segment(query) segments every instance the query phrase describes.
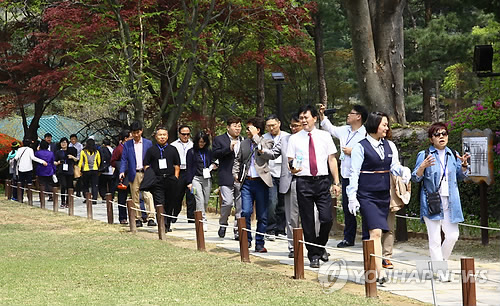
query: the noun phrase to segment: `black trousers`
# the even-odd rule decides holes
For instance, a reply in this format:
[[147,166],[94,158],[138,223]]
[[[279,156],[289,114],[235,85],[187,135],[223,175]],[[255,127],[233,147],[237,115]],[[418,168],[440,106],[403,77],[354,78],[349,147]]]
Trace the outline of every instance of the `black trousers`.
[[[330,190],[331,183],[328,176],[312,177],[304,177],[298,176],[296,179],[296,187],[299,212],[302,221],[302,225],[305,241],[324,246],[328,242],[330,230],[333,224],[332,213],[332,208]],[[315,259],[319,259],[326,249],[306,244],[309,260]],[[318,237],[316,236],[315,223],[314,206],[316,206],[319,212],[320,229]]]
[[[22,187],[26,187],[28,184],[32,184],[33,182],[33,172],[31,171],[23,172],[19,171],[18,176],[18,182],[20,182]],[[22,188],[21,190],[21,199],[22,199],[24,194],[24,190]],[[17,187],[16,189],[16,193],[14,194],[17,200]]]
[[194,214],[196,206],[194,195],[191,193],[187,187],[188,183],[186,179],[187,175],[187,170],[181,170],[177,186],[177,202],[174,208],[174,215],[177,217],[182,209],[182,201],[185,195],[186,196],[187,214],[187,218],[191,218],[194,219]]
[[126,220],[128,215],[127,210],[126,203],[129,190],[128,183],[127,185],[127,189],[125,190],[118,189],[117,187],[120,181],[117,175],[113,175],[112,178],[111,187],[110,191],[114,198],[114,194],[116,190],[117,192],[118,203],[118,207],[119,217],[119,221]]
[[[175,214],[177,206],[176,190],[176,186],[178,186],[178,180],[175,176],[163,177],[157,176],[157,182],[152,191],[153,197],[154,205],[163,205],[164,209],[166,215],[177,216],[178,212]],[[172,221],[177,219],[172,217],[165,217],[165,223],[168,229]]]
[[59,182],[61,190],[61,204],[67,204],[67,197],[66,195],[69,188],[73,188],[73,175],[67,175],[61,173],[57,175]]
[[106,200],[106,193],[111,192],[112,190],[113,176],[111,175],[106,175],[103,174],[99,175],[99,184],[98,182],[99,188],[99,194],[103,200]]
[[88,171],[83,171],[82,175],[83,183],[83,191],[85,195],[89,190],[90,189],[92,194],[92,198],[94,202],[97,200],[98,196],[98,171],[96,170],[92,170]]
[[52,197],[52,193],[53,181],[52,176],[38,176],[39,183],[40,185],[40,189],[45,191],[45,192],[49,194],[50,197]]

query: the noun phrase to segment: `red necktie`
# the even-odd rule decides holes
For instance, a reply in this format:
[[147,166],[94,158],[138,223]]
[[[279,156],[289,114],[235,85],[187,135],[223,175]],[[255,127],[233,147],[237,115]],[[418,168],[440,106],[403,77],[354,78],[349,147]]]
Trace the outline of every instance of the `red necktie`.
[[311,176],[316,176],[318,172],[314,144],[311,133],[310,132],[308,133],[309,137],[309,163],[310,173],[313,175]]

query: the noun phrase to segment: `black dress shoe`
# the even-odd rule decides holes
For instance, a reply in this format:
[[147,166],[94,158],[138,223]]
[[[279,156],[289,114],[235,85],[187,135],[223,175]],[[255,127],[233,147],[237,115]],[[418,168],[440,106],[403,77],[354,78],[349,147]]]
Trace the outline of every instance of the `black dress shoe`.
[[329,259],[329,255],[330,255],[325,249],[322,255],[321,254],[320,260],[324,261],[322,262],[327,262]]
[[157,225],[155,221],[153,220],[148,220],[148,221],[147,225],[150,226],[156,226]]
[[252,244],[249,240],[248,245],[249,250],[252,246]]
[[165,233],[172,232],[172,229],[170,227],[166,227],[165,229]]
[[342,240],[341,242],[337,244],[337,247],[342,248],[353,246],[354,246],[354,243],[351,243],[345,240]]
[[294,251],[290,251],[288,255],[288,258],[294,258]]
[[383,277],[381,278],[377,278],[376,281],[379,285],[382,285],[387,282],[388,278],[387,280],[387,277]]
[[220,238],[224,238],[225,236],[226,231],[226,227],[220,227],[218,231],[218,235]]
[[313,268],[319,268],[320,266],[319,259],[317,258],[310,260],[310,267]]
[[142,227],[143,225],[142,221],[140,220],[136,220],[136,227]]
[[[195,220],[188,220],[188,223],[195,223]],[[194,219],[194,217],[187,217],[190,219]]]
[[234,231],[234,240],[239,241],[239,234],[237,230],[235,233]]
[[262,253],[267,253],[267,249],[263,246],[265,245],[256,245],[255,248],[255,252]]

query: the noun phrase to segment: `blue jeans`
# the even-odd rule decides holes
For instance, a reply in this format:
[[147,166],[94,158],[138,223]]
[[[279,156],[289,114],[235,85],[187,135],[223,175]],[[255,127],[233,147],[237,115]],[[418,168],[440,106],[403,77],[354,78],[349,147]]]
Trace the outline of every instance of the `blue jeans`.
[[[251,222],[250,218],[253,212],[253,202],[255,201],[257,224],[257,232],[264,233],[266,232],[267,222],[267,214],[269,195],[269,188],[261,179],[255,180],[246,179],[241,188],[242,211],[241,216],[245,217],[247,229],[251,230]],[[264,245],[264,236],[257,233],[255,245]],[[250,232],[248,232],[248,241],[252,242],[252,236]]]

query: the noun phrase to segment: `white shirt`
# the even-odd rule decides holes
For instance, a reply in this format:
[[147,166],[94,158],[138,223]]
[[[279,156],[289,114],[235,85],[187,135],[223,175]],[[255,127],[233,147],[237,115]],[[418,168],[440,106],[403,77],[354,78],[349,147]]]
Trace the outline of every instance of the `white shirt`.
[[[317,176],[328,175],[328,159],[329,155],[335,154],[337,150],[331,136],[328,132],[314,128],[311,132],[311,136],[313,140],[318,171]],[[301,165],[302,170],[294,175],[299,176],[311,176],[309,165],[309,136],[307,131],[302,130],[295,134],[291,135],[289,139],[287,151],[287,157],[295,159],[298,155],[302,155],[303,160]]]
[[[358,183],[361,167],[364,161],[364,148],[361,144],[357,143],[353,148],[351,155],[351,170],[350,183],[347,187],[347,193],[348,197],[352,197],[357,193],[358,187]],[[401,176],[403,171],[403,167],[399,161],[399,156],[397,148],[393,142],[389,140],[384,140],[387,141],[392,151],[392,156],[390,168],[391,173],[396,176]],[[377,140],[367,134],[366,138],[381,158],[381,163],[384,158],[385,154],[383,146],[379,146],[383,140]]]
[[136,170],[140,170],[143,169],[143,140],[142,136],[138,143],[136,143],[134,139],[133,141],[134,145],[134,149],[136,161]]
[[179,153],[181,165],[180,164],[180,169],[186,169],[186,161],[187,151],[193,147],[193,142],[189,138],[188,142],[184,143],[179,139],[178,139],[170,144],[175,147]]
[[[443,172],[445,176],[442,180],[441,185],[439,191],[440,196],[443,197],[448,197],[449,195],[449,191],[448,174],[449,170],[448,166],[446,153],[445,149],[441,150],[437,150],[439,156],[439,160],[436,162],[440,165],[441,171],[441,175],[439,178],[440,182],[443,174]],[[444,207],[446,205],[443,205],[443,211],[444,210],[445,210],[449,207]]]
[[[333,126],[329,119],[325,118],[320,124],[322,128],[327,131],[333,136],[339,139],[341,151],[345,147],[352,147],[360,141],[366,137],[366,130],[363,124],[357,131],[352,131],[352,127],[349,125],[340,126],[340,127]],[[351,155],[348,155],[341,153],[341,174],[343,178],[349,178],[351,175]]]
[[28,172],[33,170],[32,160],[40,164],[44,164],[44,160],[41,159],[37,157],[35,157],[33,149],[29,147],[22,147],[17,150],[16,154],[17,155],[13,158],[18,161],[18,170],[21,172]]
[[[280,156],[273,160],[269,160],[268,163],[270,171],[272,177],[279,178],[281,175],[281,171],[282,157],[280,154]],[[273,134],[268,133],[264,134],[263,137],[265,139],[272,139],[274,142],[274,146],[275,146],[280,143],[282,138],[290,134],[284,131],[280,131],[278,135],[276,136],[271,135]]]
[[236,157],[239,151],[240,146],[241,142],[240,137],[233,138],[229,133],[227,133],[228,137],[229,137],[230,141],[236,140],[237,141],[233,148],[233,153],[234,151],[235,157]]

